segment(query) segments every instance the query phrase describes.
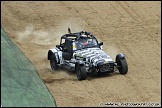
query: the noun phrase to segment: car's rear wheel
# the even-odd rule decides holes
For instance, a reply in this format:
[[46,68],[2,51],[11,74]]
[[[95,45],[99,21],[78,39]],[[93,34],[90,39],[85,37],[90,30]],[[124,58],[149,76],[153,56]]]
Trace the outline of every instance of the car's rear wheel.
[[76,73],[78,80],[86,80],[87,76],[87,74],[86,69],[84,65],[77,65],[76,68]]
[[50,61],[51,69],[53,70],[57,70],[59,66],[58,67],[55,55],[51,55],[50,57]]
[[121,74],[123,74],[121,75],[127,74],[128,70],[128,67],[127,62],[125,58],[121,58],[117,60],[118,69],[120,73]]

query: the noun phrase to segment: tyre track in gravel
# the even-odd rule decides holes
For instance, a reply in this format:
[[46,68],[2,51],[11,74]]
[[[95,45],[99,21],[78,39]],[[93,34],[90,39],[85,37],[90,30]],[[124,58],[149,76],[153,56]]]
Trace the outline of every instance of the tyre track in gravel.
[[[135,15],[137,14],[134,15],[130,10],[127,3],[127,6],[124,5],[125,2],[116,2],[115,5],[115,7],[112,3],[111,6],[123,17],[127,17],[128,14],[133,20],[134,20],[138,21],[139,19],[140,18]],[[132,82],[132,78],[127,76],[124,77],[127,78],[127,79],[130,83],[133,88],[133,91],[134,89],[136,94],[142,94],[141,90],[138,90],[137,88],[137,84],[133,83]],[[131,52],[132,53],[127,56],[132,55],[133,57],[133,54],[129,48],[128,47],[124,47],[125,45],[122,44],[122,48],[123,46],[127,51]],[[128,62],[128,65],[131,64],[133,65],[133,62]],[[139,95],[139,98],[143,98],[141,97],[143,96]],[[121,7],[122,9],[125,11],[121,11]],[[117,44],[120,46],[121,43]],[[118,5],[120,6],[117,6]]]
[[[144,22],[144,18],[143,20],[132,8],[126,8],[130,6],[129,5],[127,2],[124,2],[120,3],[122,2],[117,2],[126,12],[127,13],[132,17],[130,18],[134,18],[132,19],[136,20],[140,22]],[[151,94],[150,96],[147,90],[146,93],[147,94],[149,95],[144,95],[145,94],[142,90],[142,88],[137,88],[137,86],[138,86],[136,82],[133,82],[133,78],[125,76],[130,80],[130,84],[131,83],[133,88],[135,89],[138,94],[141,94],[140,97],[142,100],[142,101],[146,101],[146,100],[151,98],[152,96]],[[150,72],[149,73],[151,77],[151,79],[155,79],[157,78],[152,75],[154,73]],[[141,23],[140,25],[143,29],[142,30],[146,31],[146,29]],[[150,35],[150,38],[153,38],[149,32],[146,32],[149,37]],[[150,49],[146,49],[150,52],[152,51]],[[130,51],[130,50],[131,49],[127,50]],[[159,92],[156,93],[159,94]],[[127,48],[129,47],[124,47]],[[146,72],[145,74],[147,74]],[[144,97],[146,98],[143,98]]]
[[[131,7],[128,6],[130,5],[126,2],[120,3],[122,2],[118,2],[119,5],[131,16],[134,20],[138,20],[140,22],[144,22],[144,18],[143,20]],[[147,34],[150,38],[151,40],[152,38],[154,42],[155,40],[154,41],[154,36],[152,36],[149,32],[146,32]],[[143,29],[142,30],[146,31],[148,30],[144,27],[146,26],[143,26],[141,23],[140,25]],[[151,28],[149,24],[148,27],[149,28]],[[131,49],[127,50],[130,51],[130,50]],[[130,8],[125,8],[128,7]],[[157,53],[156,55],[158,55]],[[149,74],[151,74],[150,72]],[[125,6],[124,7],[124,5],[125,5]],[[156,41],[156,43],[157,43],[157,42]],[[126,47],[125,46],[125,48],[126,48]],[[149,49],[148,48],[148,50],[149,50]],[[150,49],[150,51],[151,51],[151,50]]]

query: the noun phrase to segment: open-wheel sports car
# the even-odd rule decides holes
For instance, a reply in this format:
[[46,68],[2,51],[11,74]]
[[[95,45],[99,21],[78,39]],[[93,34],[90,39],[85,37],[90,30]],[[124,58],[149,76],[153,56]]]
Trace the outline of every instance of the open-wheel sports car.
[[126,55],[122,53],[117,54],[114,62],[111,57],[102,50],[102,48],[103,42],[99,42],[92,33],[86,31],[82,31],[74,33],[71,33],[71,31],[69,27],[68,29],[68,34],[61,36],[60,43],[59,45],[56,45],[56,48],[50,49],[49,49],[47,57],[48,60],[50,60],[51,69],[55,71],[56,70],[59,68],[64,67],[75,71],[78,80],[84,80],[87,78],[87,74],[109,73],[113,73],[117,69],[121,75],[127,74],[128,70],[128,67],[126,59]]

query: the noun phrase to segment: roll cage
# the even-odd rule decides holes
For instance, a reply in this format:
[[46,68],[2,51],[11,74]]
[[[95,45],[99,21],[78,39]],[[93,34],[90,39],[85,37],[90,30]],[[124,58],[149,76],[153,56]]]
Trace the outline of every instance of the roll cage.
[[[60,41],[60,45],[61,47],[64,43],[64,42],[68,41],[72,43],[76,41],[78,41],[83,38],[84,38],[81,34],[84,32],[82,30],[81,32],[73,33],[70,32],[69,34],[66,34],[61,37]],[[85,30],[85,32],[87,36],[88,37],[84,37],[87,38],[88,38],[96,40],[98,47],[99,47],[104,44],[101,42],[102,43],[98,43],[98,41],[94,36],[94,35],[89,32],[86,32]],[[64,40],[64,41],[63,42],[63,40]]]
[[[103,42],[99,43],[98,42],[96,38],[95,39],[94,35],[89,32],[85,32],[87,37],[83,37],[82,33],[84,32],[82,30],[81,32],[73,33],[70,32],[69,34],[66,34],[61,37],[60,41],[60,45],[56,45],[56,47],[60,49],[62,52],[64,59],[69,60],[70,60],[72,56],[74,51],[79,50],[86,48],[88,47],[81,47],[84,45],[81,45],[80,40],[83,38],[91,39],[95,41],[96,45],[95,47],[102,48],[99,46],[103,45]],[[80,47],[77,46],[79,45]]]

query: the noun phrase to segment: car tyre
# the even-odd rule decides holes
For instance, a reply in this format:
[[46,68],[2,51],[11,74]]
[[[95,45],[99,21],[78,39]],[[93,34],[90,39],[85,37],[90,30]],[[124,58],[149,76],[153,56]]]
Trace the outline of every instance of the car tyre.
[[127,74],[128,70],[128,67],[127,62],[125,58],[121,58],[117,60],[118,69],[120,73],[120,74],[124,75]]
[[58,67],[55,55],[51,55],[50,57],[50,61],[51,69],[53,70],[57,70],[59,66]]
[[77,65],[76,68],[76,73],[78,80],[86,80],[87,76],[87,74],[86,69],[84,65]]

